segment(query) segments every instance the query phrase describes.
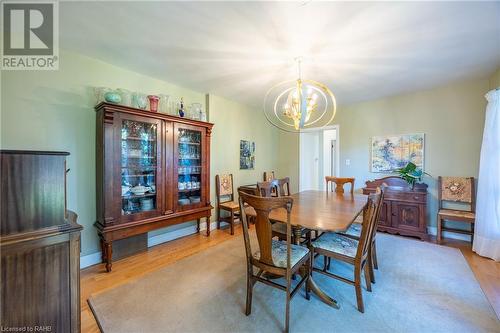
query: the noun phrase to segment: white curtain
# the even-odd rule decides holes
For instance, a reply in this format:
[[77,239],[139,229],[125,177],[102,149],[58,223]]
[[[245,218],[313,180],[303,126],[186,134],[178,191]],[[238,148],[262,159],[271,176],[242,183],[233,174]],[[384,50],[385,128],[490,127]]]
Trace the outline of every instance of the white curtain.
[[486,113],[482,145],[481,148],[476,210],[476,218],[473,249],[477,254],[494,259],[496,261],[500,261],[500,90],[496,89],[488,92],[485,96],[488,102]]

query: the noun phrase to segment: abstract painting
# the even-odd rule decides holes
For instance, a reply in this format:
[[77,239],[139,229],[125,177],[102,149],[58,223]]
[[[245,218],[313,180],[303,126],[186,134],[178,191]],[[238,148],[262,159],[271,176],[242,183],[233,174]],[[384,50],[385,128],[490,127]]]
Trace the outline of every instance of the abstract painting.
[[255,163],[255,142],[243,140],[240,140],[240,169],[254,169]]
[[371,148],[371,172],[391,172],[396,169],[404,167],[408,162],[412,162],[419,168],[423,170],[424,166],[424,134],[407,134],[403,135],[379,136],[372,137]]

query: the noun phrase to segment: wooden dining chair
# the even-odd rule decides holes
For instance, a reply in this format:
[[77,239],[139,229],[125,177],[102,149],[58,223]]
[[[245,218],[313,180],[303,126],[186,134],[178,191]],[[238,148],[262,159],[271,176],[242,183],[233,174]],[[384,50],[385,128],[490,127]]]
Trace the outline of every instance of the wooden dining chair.
[[258,182],[257,185],[257,189],[260,196],[265,197],[272,197],[270,196],[276,197],[278,193],[278,188],[279,184],[277,180],[275,179],[270,181]]
[[[233,174],[226,174],[224,175],[216,175],[216,191],[217,207],[216,211],[217,215],[217,229],[220,229],[220,223],[225,222],[230,224],[230,231],[231,235],[234,235],[234,229],[235,221],[239,216],[240,209],[238,203],[234,201]],[[229,212],[230,215],[227,217],[221,217],[221,210]]]
[[278,179],[277,178],[278,188],[278,195],[281,196],[290,196],[291,194],[290,185],[290,181],[289,177],[284,177],[286,178]]
[[[290,217],[293,201],[292,197],[263,197],[255,196],[239,191],[239,203],[242,214],[243,233],[247,260],[247,289],[246,308],[245,315],[251,315],[253,287],[256,282],[261,282],[286,292],[285,332],[289,332],[290,301],[300,288],[305,284],[306,299],[309,299],[309,292],[307,284],[311,270],[311,253],[308,248],[298,245],[292,244]],[[272,210],[282,208],[287,210],[286,237],[286,242],[273,240],[269,215]],[[253,251],[248,230],[247,216],[245,210],[245,203],[256,211],[256,220],[255,225],[258,244],[258,251]],[[265,276],[264,272],[285,278],[286,285],[279,284]],[[292,289],[292,274],[301,273],[301,279]],[[258,269],[257,275],[254,272],[254,267]],[[303,268],[302,272],[298,271]]]
[[[290,196],[290,181],[289,177],[286,177],[282,179],[275,179],[271,181],[267,182],[263,182],[257,183],[258,191],[261,197],[273,197],[277,196],[279,197]],[[280,240],[286,240],[286,226],[282,223],[276,223],[272,222],[272,229],[273,237],[276,237]],[[307,237],[309,230],[303,229],[303,235]],[[292,235],[292,242],[296,244],[294,237],[296,237]]]
[[344,185],[348,183],[352,184],[351,185],[350,191],[351,195],[354,191],[354,188],[355,178],[341,178],[337,177],[327,176],[325,177],[326,185],[326,190],[328,193],[329,189],[329,183],[331,183],[331,191],[333,192],[335,188],[335,193],[344,193]]
[[265,171],[263,177],[263,181],[271,181],[275,179],[275,172],[273,171]]
[[[474,177],[444,177],[438,176],[438,192],[439,210],[437,216],[437,242],[441,244],[443,231],[457,233],[467,234],[471,236],[471,243],[473,243],[475,216],[475,198]],[[445,225],[445,221],[464,222],[470,224],[470,229],[468,230],[446,227]],[[451,202],[468,205],[467,209],[453,209],[445,208],[443,204],[446,202]]]
[[[375,224],[372,239],[369,256],[371,261],[370,270],[371,283],[375,283],[375,277],[373,269],[378,269],[378,263],[376,247],[376,241],[377,229],[379,221],[380,215],[382,209],[379,209],[378,214],[375,220]],[[362,225],[361,223],[354,223],[345,231],[339,233],[341,234],[355,239],[359,241],[361,235]],[[383,196],[387,188],[387,185],[381,185],[380,188]],[[362,217],[365,214],[366,206],[365,207]],[[329,262],[328,264],[328,270],[329,268]]]
[[314,254],[319,254],[326,257],[342,261],[354,265],[354,280],[329,272],[325,263],[323,270],[313,266],[313,270],[344,282],[355,286],[358,311],[364,313],[364,308],[362,296],[361,279],[362,273],[364,272],[366,287],[367,291],[371,291],[370,261],[369,250],[379,209],[381,205],[383,194],[381,190],[377,188],[377,193],[369,195],[365,209],[363,225],[361,232],[360,239],[358,240],[337,233],[329,232],[323,234],[311,243],[312,257],[314,261]]

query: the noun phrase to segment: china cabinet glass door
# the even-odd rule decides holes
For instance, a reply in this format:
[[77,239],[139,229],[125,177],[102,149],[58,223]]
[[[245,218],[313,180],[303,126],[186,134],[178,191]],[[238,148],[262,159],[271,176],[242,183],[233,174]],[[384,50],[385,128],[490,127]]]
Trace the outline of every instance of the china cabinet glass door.
[[203,205],[205,192],[204,187],[203,149],[204,137],[204,132],[198,128],[189,126],[184,126],[176,125],[175,130],[175,159],[177,180],[176,184],[177,188],[177,194],[175,203],[178,210],[183,210]]
[[130,220],[157,215],[161,205],[161,199],[158,192],[161,188],[161,180],[157,178],[161,168],[161,121],[148,119],[143,119],[131,116],[129,119],[120,118],[120,141],[121,145],[120,154],[121,174],[120,172],[121,192],[121,210],[122,220]]

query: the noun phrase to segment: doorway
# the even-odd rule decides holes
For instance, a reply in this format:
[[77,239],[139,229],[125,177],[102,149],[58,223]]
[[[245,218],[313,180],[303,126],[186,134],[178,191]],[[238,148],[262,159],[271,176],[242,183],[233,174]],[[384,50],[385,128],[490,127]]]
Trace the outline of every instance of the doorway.
[[339,130],[338,125],[320,129],[314,129],[306,130],[300,133],[299,146],[299,171],[300,175],[299,184],[299,191],[312,190],[323,190],[325,186],[325,176],[337,176],[339,168],[339,141],[338,136]]

